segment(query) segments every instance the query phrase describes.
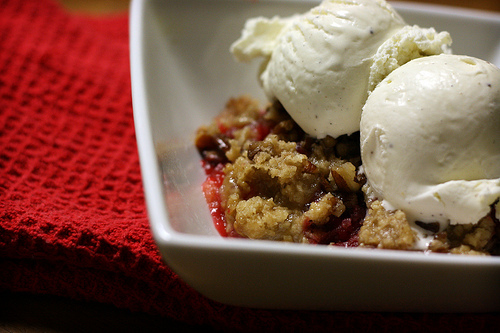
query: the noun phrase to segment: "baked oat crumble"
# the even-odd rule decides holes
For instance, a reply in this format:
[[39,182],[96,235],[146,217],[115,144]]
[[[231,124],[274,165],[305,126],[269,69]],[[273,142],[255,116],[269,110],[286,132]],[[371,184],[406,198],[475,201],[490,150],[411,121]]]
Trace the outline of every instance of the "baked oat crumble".
[[[378,200],[367,200],[362,188],[366,180],[359,170],[361,163],[359,141],[359,132],[349,136],[345,135],[335,139],[329,136],[323,139],[316,139],[306,134],[290,117],[277,101],[262,109],[258,102],[247,96],[242,96],[228,101],[224,109],[209,125],[200,127],[196,133],[195,144],[201,155],[208,178],[204,188],[210,205],[220,205],[215,217],[223,222],[224,228],[219,230],[224,236],[351,247],[355,246],[399,250],[413,250],[418,238],[401,210],[387,211]],[[460,254],[499,255],[500,226],[493,212],[476,224],[450,226],[440,233],[432,224],[419,224],[434,236],[428,247],[428,251]],[[219,182],[208,182],[216,172]]]

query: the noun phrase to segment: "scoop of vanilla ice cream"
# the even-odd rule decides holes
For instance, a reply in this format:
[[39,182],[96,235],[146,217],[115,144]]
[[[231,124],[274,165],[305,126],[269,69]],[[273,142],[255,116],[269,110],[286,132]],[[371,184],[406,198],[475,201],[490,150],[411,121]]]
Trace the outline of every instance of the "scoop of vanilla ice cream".
[[359,130],[361,108],[367,96],[368,78],[372,62],[371,58],[376,52],[379,46],[406,24],[387,2],[380,0],[352,0],[334,1],[323,1],[323,3],[297,18],[280,37],[279,42],[273,52],[270,59],[261,76],[262,86],[268,97],[278,99],[291,116],[305,132],[319,138],[329,135],[335,137],[345,134],[350,134]]
[[405,27],[406,23],[385,0],[324,0],[320,5],[303,14],[285,18],[274,17],[270,20],[260,17],[247,21],[241,36],[231,47],[231,51],[239,61],[248,61],[256,57],[264,57],[261,68],[260,81],[268,98],[279,100],[290,115],[308,134],[320,138],[328,135],[335,137],[345,134],[351,134],[359,129],[361,110],[370,90],[392,70],[398,66],[414,58],[443,52],[452,41],[447,33],[438,34],[432,29],[422,29],[418,27]]
[[[366,101],[361,118],[361,150],[363,166],[371,192],[382,201],[387,209],[402,209],[411,221],[440,222],[444,228],[448,223],[455,224],[475,223],[490,212],[490,206],[500,198],[500,69],[490,63],[473,57],[442,54],[412,60],[392,72],[375,88]],[[497,202],[497,218],[500,212]]]
[[263,17],[258,17],[247,20],[246,22],[240,38],[231,45],[230,52],[240,61],[247,62],[257,57],[263,57],[268,60],[277,44],[280,36],[292,24],[294,20],[298,18],[298,15],[284,18],[277,16],[270,19]]

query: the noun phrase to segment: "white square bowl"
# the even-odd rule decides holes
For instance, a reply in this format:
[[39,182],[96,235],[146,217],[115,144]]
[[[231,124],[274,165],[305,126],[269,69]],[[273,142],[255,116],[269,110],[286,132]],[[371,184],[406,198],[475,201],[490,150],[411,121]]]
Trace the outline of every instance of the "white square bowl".
[[[252,65],[236,63],[228,52],[229,45],[238,37],[246,19],[256,16],[288,15],[307,11],[316,1],[263,0],[257,1],[224,0],[134,0],[131,7],[130,40],[133,105],[137,139],[148,211],[152,232],[165,261],[181,278],[202,294],[214,300],[231,305],[278,309],[385,311],[456,312],[500,311],[500,258],[463,256],[355,248],[349,249],[241,239],[221,238],[216,231],[201,191],[204,174],[193,141],[196,127],[209,122],[222,108],[228,98],[244,94],[250,94],[264,101],[264,96],[257,84],[257,63]],[[393,3],[408,23],[449,31],[454,39],[453,52],[479,57],[500,65],[500,15],[445,7],[425,6],[406,3]]]

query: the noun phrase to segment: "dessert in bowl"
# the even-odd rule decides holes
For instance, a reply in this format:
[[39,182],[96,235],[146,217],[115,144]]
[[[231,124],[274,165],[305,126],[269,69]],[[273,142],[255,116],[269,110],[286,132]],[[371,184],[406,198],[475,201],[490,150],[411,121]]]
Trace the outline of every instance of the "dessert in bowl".
[[[201,190],[205,175],[200,166],[200,158],[193,144],[195,130],[201,125],[210,123],[231,97],[247,93],[264,103],[268,100],[256,80],[258,64],[238,64],[227,50],[238,37],[246,20],[253,17],[289,16],[308,11],[317,2],[301,1],[261,1],[256,3],[233,1],[201,1],[135,1],[132,6],[131,27],[131,50],[134,111],[144,184],[153,234],[166,262],[189,284],[208,297],[224,303],[256,307],[337,310],[414,311],[483,311],[498,310],[498,282],[500,263],[496,257],[456,256],[418,252],[320,246],[282,242],[221,237],[215,228]],[[453,53],[466,53],[498,64],[499,16],[440,7],[399,4],[396,8],[409,24],[417,24],[424,27],[434,26],[437,31],[448,31],[453,38]]]
[[239,39],[231,45],[231,51],[237,60],[247,62],[260,57],[259,82],[271,103],[264,110],[247,97],[231,100],[210,125],[199,128],[195,141],[208,176],[203,188],[214,219],[222,235],[260,239],[343,246],[367,246],[379,248],[469,254],[500,254],[500,224],[497,212],[500,191],[500,68],[475,57],[452,55],[450,33],[407,24],[392,6],[384,0],[325,0],[307,12],[287,17],[256,17],[247,21]]

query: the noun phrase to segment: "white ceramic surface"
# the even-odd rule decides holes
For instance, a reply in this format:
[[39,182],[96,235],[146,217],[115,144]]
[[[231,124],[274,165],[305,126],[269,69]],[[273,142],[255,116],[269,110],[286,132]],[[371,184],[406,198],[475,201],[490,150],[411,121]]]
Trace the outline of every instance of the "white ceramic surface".
[[[385,250],[353,249],[224,238],[220,237],[215,230],[200,188],[204,176],[193,142],[194,130],[217,114],[229,97],[247,93],[265,101],[256,79],[257,64],[247,65],[234,62],[228,51],[230,43],[237,38],[246,19],[258,15],[287,15],[308,10],[317,1],[167,0],[134,0],[131,7],[131,67],[134,116],[143,180],[152,232],[164,259],[178,275],[199,292],[216,301],[234,305],[263,308],[332,310],[454,312],[475,311],[500,311],[500,257],[476,257],[402,252]],[[500,64],[500,15],[489,13],[403,3],[393,3],[409,23],[435,27],[439,30],[449,30],[454,40],[453,48],[456,53],[472,55]]]

